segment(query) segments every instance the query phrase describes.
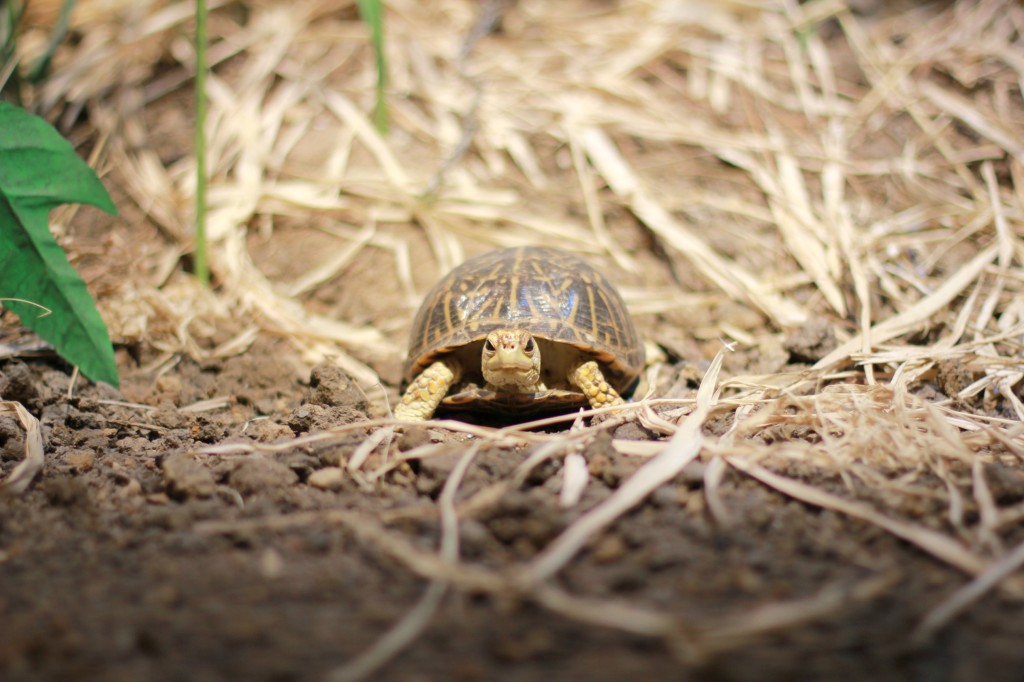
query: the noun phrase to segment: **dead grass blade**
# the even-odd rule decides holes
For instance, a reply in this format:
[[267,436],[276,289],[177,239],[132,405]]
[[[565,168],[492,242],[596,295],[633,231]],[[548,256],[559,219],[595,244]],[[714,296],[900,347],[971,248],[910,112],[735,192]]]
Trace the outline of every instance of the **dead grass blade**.
[[595,127],[587,127],[578,134],[590,159],[615,193],[624,199],[642,222],[681,255],[688,259],[709,281],[737,300],[749,301],[782,326],[795,325],[807,320],[807,313],[794,302],[776,295],[768,288],[735,264],[722,257],[703,240],[678,222],[649,194],[614,144],[603,131]]
[[836,247],[828,242],[834,240],[835,231],[818,219],[811,205],[801,168],[791,154],[779,152],[775,155],[775,166],[759,162],[753,155],[732,149],[725,149],[718,152],[723,159],[745,169],[767,196],[772,216],[790,253],[813,280],[828,303],[837,314],[846,316],[846,304],[835,277],[838,268],[833,255]]
[[928,612],[913,632],[912,640],[919,644],[923,644],[965,610],[995,588],[1004,580],[1024,565],[1024,544],[1021,544],[1004,557],[993,562],[973,580]]
[[536,585],[551,577],[575,556],[595,535],[645,498],[659,486],[669,481],[681,472],[684,467],[698,456],[703,442],[701,427],[715,399],[724,351],[720,351],[705,374],[699,390],[695,409],[686,417],[662,452],[650,460],[617,489],[611,497],[579,518],[538,554],[536,558],[520,572],[518,578],[523,585]]
[[[953,299],[969,287],[992,262],[998,254],[1000,247],[997,243],[980,251],[977,255],[955,272],[930,294],[922,298],[905,311],[881,321],[871,328],[870,337],[873,344],[879,344],[906,333],[926,322],[939,311],[950,304]],[[850,357],[852,353],[862,349],[862,339],[857,337],[841,345],[816,363],[813,369],[820,370],[830,368]]]
[[808,504],[833,510],[878,526],[954,567],[971,575],[976,575],[985,570],[988,563],[949,537],[931,529],[884,516],[866,504],[843,499],[807,484],[775,474],[767,469],[738,457],[726,456],[726,461],[732,466],[782,493]]
[[1001,124],[991,119],[968,100],[945,89],[930,81],[925,80],[919,83],[918,87],[923,95],[939,108],[965,123],[977,132],[998,145],[1014,156],[1019,162],[1024,163],[1024,145],[1019,142],[1012,133],[1003,128]]
[[[440,605],[448,589],[448,583],[443,580],[433,580],[414,608],[369,649],[351,662],[329,674],[329,679],[338,682],[351,682],[364,679],[378,670],[416,639],[427,626]],[[440,556],[443,561],[451,565],[457,564],[459,540],[458,518],[455,506],[455,495],[471,463],[479,451],[479,443],[466,450],[447,479],[438,502],[441,515],[441,539]]]
[[24,458],[0,484],[0,496],[7,495],[16,495],[24,492],[38,473],[42,470],[44,463],[44,449],[41,429],[38,420],[26,410],[20,402],[12,401],[0,401],[0,414],[13,413],[17,418],[24,432],[25,443],[24,450]]
[[839,614],[876,599],[892,590],[900,577],[897,573],[886,573],[866,578],[857,583],[828,586],[808,598],[768,604],[730,616],[702,629],[694,650],[702,660],[740,649],[770,634],[784,631],[835,617]]
[[532,598],[547,609],[578,621],[650,637],[668,637],[678,628],[675,619],[669,615],[648,609],[639,608],[630,604],[608,599],[591,599],[575,596],[551,584],[546,584],[535,587],[531,594]]

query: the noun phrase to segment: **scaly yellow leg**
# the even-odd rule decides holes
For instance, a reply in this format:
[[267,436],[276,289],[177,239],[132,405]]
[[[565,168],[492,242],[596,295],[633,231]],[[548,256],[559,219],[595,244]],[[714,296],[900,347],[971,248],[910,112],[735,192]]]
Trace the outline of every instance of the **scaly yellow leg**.
[[580,365],[568,375],[569,381],[580,389],[586,397],[591,407],[595,408],[623,404],[624,400],[606,381],[596,361],[589,361]]
[[396,419],[408,421],[422,421],[432,417],[436,409],[453,384],[458,381],[460,373],[457,368],[442,361],[438,361],[425,368],[407,388],[400,402],[394,409],[394,415]]

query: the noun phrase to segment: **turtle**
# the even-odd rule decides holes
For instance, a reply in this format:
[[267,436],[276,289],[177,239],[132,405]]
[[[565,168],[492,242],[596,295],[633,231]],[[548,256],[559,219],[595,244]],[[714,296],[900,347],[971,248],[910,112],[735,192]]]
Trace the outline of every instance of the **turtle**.
[[431,419],[438,408],[448,411],[467,411],[511,422],[537,415],[569,412],[584,406],[598,407],[622,404],[635,389],[644,361],[644,349],[622,297],[602,273],[573,253],[549,247],[531,246],[493,250],[466,260],[440,280],[427,294],[414,319],[403,376],[403,395],[393,414],[404,422]]

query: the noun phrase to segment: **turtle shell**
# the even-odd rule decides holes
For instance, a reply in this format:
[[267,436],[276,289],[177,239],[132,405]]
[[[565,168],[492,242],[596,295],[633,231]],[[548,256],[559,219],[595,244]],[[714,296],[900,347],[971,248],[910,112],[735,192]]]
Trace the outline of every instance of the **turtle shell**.
[[[544,342],[574,347],[598,362],[607,380],[620,394],[629,395],[644,365],[644,350],[622,298],[604,275],[578,256],[561,250],[543,247],[517,247],[488,252],[465,261],[440,280],[427,295],[414,320],[404,375],[406,384],[433,362],[483,341],[490,332],[498,329],[521,328],[528,330],[542,343],[542,365],[550,355],[544,352]],[[463,369],[468,375],[479,374],[479,355],[475,367],[464,361]]]

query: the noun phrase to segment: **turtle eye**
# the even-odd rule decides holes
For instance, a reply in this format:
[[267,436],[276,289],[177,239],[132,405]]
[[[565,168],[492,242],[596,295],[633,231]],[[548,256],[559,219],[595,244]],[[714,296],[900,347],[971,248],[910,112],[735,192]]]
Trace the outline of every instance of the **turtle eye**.
[[524,352],[531,355],[534,351],[534,342],[532,338],[528,338],[524,346]]
[[484,350],[489,353],[495,353],[495,348],[491,341],[487,339],[484,344]]

